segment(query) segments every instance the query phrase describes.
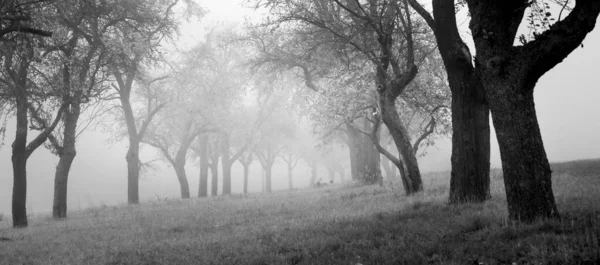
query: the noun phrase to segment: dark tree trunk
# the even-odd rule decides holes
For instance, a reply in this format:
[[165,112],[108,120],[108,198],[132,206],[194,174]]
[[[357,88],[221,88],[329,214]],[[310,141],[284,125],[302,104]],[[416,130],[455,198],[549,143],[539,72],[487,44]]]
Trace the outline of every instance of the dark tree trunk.
[[477,78],[463,75],[472,75],[470,72],[457,71],[447,70],[452,92],[452,124],[453,128],[451,164],[452,165],[449,198],[450,203],[482,202],[490,199],[490,142],[489,109],[480,92],[481,86]]
[[201,135],[199,138],[199,155],[200,163],[199,184],[198,197],[208,197],[208,172],[209,168],[208,155],[208,135]]
[[71,107],[64,115],[64,121],[63,144],[58,153],[59,155],[59,161],[56,168],[54,189],[53,212],[53,218],[58,219],[67,218],[67,200],[68,178],[71,166],[76,154],[76,148],[75,144],[77,131],[76,133],[77,124],[80,114],[80,108],[79,103],[71,103]]
[[379,153],[368,136],[357,130],[354,126],[359,126],[352,124],[348,124],[346,132],[347,132],[351,163],[351,171],[352,179],[367,184],[375,184],[381,177],[380,161],[379,157],[380,157]]
[[395,103],[395,98],[389,89],[388,90],[379,90],[379,104],[381,111],[381,116],[389,131],[399,152],[404,160],[404,164],[406,167],[406,184],[405,189],[409,195],[423,190],[422,180],[416,156],[407,131],[402,122],[396,110]]
[[26,176],[27,152],[26,148],[28,127],[27,112],[27,105],[24,94],[22,98],[17,97],[16,128],[16,134],[15,139],[12,145],[12,153],[13,175],[14,180],[13,183],[12,211],[13,219],[13,227],[27,227],[28,223],[26,209],[27,180]]
[[509,215],[509,219],[530,222],[541,218],[550,218],[559,216],[552,190],[551,171],[544,147],[536,115],[533,93],[534,83],[526,83],[519,74],[518,66],[514,66],[514,72],[505,79],[495,78],[489,76],[485,80],[486,93],[490,103],[490,108],[500,150]]
[[490,164],[490,143],[489,110],[482,92],[483,88],[480,80],[473,67],[471,55],[467,46],[462,40],[458,32],[456,22],[454,1],[446,1],[434,0],[433,5],[433,12],[435,20],[413,0],[411,3],[423,17],[427,20],[435,35],[440,53],[444,63],[448,77],[449,86],[452,92],[452,123],[453,129],[452,142],[450,194],[449,199],[450,203],[481,202],[490,198],[489,186],[490,180],[489,176]]
[[140,142],[136,139],[130,139],[130,143],[126,157],[128,172],[128,204],[139,204],[139,148]]
[[477,54],[475,62],[476,71],[481,79],[492,116],[500,151],[503,169],[509,216],[513,220],[529,222],[542,218],[550,218],[558,216],[551,183],[551,171],[545,151],[536,115],[533,94],[536,83],[544,74],[562,61],[580,45],[589,32],[594,29],[600,10],[600,1],[577,1],[572,11],[562,20],[555,23],[546,31],[520,46],[514,47],[515,39],[528,7],[525,3],[517,1],[482,1],[467,0],[471,18],[470,26]]
[[190,197],[189,185],[186,174],[184,165],[178,165],[175,169],[176,173],[180,186],[181,198],[184,199],[189,199]]

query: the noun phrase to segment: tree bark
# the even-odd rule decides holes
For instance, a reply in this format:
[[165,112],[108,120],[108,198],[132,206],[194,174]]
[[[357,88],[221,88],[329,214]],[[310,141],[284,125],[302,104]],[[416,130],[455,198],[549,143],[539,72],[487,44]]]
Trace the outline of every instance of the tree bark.
[[490,143],[489,110],[487,104],[481,95],[478,79],[474,77],[469,78],[463,75],[472,75],[471,71],[465,72],[448,70],[448,77],[452,91],[452,124],[453,128],[452,135],[451,176],[449,198],[450,203],[482,202],[490,199]]
[[128,173],[128,204],[139,204],[139,150],[140,142],[136,139],[130,139],[130,143],[126,157]]
[[396,110],[395,99],[396,99],[388,88],[387,90],[379,90],[379,104],[381,112],[381,116],[389,131],[399,152],[404,159],[404,164],[406,167],[406,179],[408,180],[405,187],[408,195],[423,190],[422,180],[416,156],[407,131],[402,122]]
[[[489,93],[492,100],[490,105],[494,124],[500,149],[509,214],[510,219],[530,222],[538,218],[553,217],[559,216],[552,190],[550,166],[544,148],[534,106],[533,90],[523,93],[515,93],[509,89],[503,89],[510,85],[500,82],[497,86],[490,86]],[[498,88],[498,92],[491,91]],[[516,86],[515,91],[521,88]]]
[[449,202],[454,203],[481,202],[490,198],[489,188],[490,150],[489,110],[482,92],[482,84],[472,65],[472,58],[468,47],[462,40],[458,32],[455,13],[455,1],[441,0],[433,0],[433,18],[416,0],[410,0],[411,5],[425,20],[434,32],[440,53],[445,66],[452,95],[452,123],[453,127],[451,165],[452,165]]
[[27,152],[26,148],[28,128],[27,111],[27,103],[25,99],[24,91],[19,91],[23,94],[21,98],[17,94],[16,111],[16,134],[15,139],[12,145],[13,184],[12,210],[13,222],[13,227],[17,228],[22,227],[27,227],[28,223],[26,209],[27,179],[26,169],[27,157]]
[[183,166],[179,165],[175,170],[180,186],[181,199],[189,199],[190,197],[189,183],[188,182],[185,170],[185,166]]
[[200,163],[199,184],[198,197],[208,197],[208,171],[209,167],[208,156],[208,135],[201,135],[199,138],[199,155]]
[[77,132],[76,130],[79,117],[81,112],[79,102],[72,102],[70,105],[70,109],[64,113],[64,117],[63,146],[54,146],[60,148],[58,151],[59,159],[55,174],[54,194],[53,207],[53,218],[58,219],[62,219],[67,217],[67,200],[68,178],[71,166],[76,156],[76,136]]

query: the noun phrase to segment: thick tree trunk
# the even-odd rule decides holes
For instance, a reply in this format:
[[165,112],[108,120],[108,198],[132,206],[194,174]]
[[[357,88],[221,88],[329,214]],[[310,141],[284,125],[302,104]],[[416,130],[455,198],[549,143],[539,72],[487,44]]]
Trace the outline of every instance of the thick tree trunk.
[[63,144],[62,148],[59,151],[59,161],[56,168],[54,189],[53,212],[53,218],[58,219],[67,218],[67,200],[68,178],[71,166],[76,154],[76,148],[75,144],[77,131],[76,133],[77,124],[80,114],[80,108],[79,103],[71,103],[71,107],[64,115],[64,121]]
[[211,183],[211,196],[217,196],[218,194],[218,159],[217,161],[213,161],[213,163],[211,163],[209,167],[210,167],[212,176]]
[[180,186],[181,199],[189,199],[190,197],[190,192],[189,185],[186,174],[185,170],[185,166],[181,165],[178,165],[175,169],[175,170]]
[[199,152],[200,165],[199,182],[198,197],[208,197],[208,172],[209,168],[208,155],[207,150],[208,152],[208,135],[201,135],[199,138],[199,148],[200,154]]
[[375,184],[381,177],[380,161],[379,159],[380,155],[369,137],[353,127],[359,125],[349,124],[347,127],[348,144],[350,153],[352,179],[367,184]]
[[379,104],[381,111],[381,116],[383,121],[386,125],[394,141],[399,153],[403,157],[406,168],[406,184],[405,189],[409,195],[423,190],[422,180],[416,156],[407,131],[402,122],[396,110],[395,103],[395,99],[389,90],[384,90],[379,92]]
[[17,99],[16,128],[16,134],[15,139],[12,145],[13,184],[12,210],[13,222],[13,227],[27,227],[28,223],[26,210],[27,180],[26,172],[27,156],[26,148],[28,127],[27,112],[27,104],[24,99]]
[[452,123],[453,129],[452,142],[450,194],[449,199],[450,203],[481,202],[490,199],[490,179],[489,175],[490,167],[490,143],[489,110],[481,92],[482,87],[478,78],[474,77],[470,69],[447,69],[448,77],[452,93]]
[[533,93],[534,83],[527,83],[518,76],[504,79],[491,78],[488,76],[485,86],[499,146],[501,156],[509,215],[509,219],[530,222],[540,218],[550,218],[559,216],[552,190],[551,171],[544,147],[536,115]]
[[126,157],[128,172],[128,204],[139,204],[139,149],[140,143],[137,138],[131,139],[130,137],[130,143]]
[[243,164],[244,170],[243,177],[244,175],[243,184],[243,192],[244,194],[248,193],[248,185],[249,169],[249,165]]

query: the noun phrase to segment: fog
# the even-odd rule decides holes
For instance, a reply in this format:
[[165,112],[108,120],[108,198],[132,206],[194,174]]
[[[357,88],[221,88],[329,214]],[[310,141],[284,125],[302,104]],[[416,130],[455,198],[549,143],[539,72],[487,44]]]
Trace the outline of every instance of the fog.
[[[597,63],[600,59],[600,31],[595,30],[585,39],[583,48],[578,48],[565,60],[545,75],[539,82],[535,91],[535,99],[539,122],[548,158],[551,162],[600,157],[600,103],[600,93]],[[77,154],[69,175],[68,198],[69,211],[106,205],[127,203],[127,167],[125,159],[128,144],[127,139],[116,141],[111,140],[114,133],[108,132],[100,125],[81,134],[77,142]],[[27,175],[28,186],[27,209],[30,213],[50,212],[52,208],[54,173],[59,158],[41,146],[28,160]],[[208,9],[207,15],[199,22],[191,22],[182,28],[179,49],[192,46],[202,38],[202,24],[214,24],[221,20],[242,24],[244,16],[250,14],[248,10],[236,6],[235,1],[224,1],[220,0],[201,3]],[[180,197],[180,189],[174,170],[163,162],[155,162],[155,167],[142,174],[140,184],[140,201],[147,201],[167,198],[176,199]],[[14,119],[7,123],[5,144],[0,151],[0,213],[9,214],[11,209],[12,179],[11,150],[10,145],[14,139]],[[451,141],[448,136],[440,136],[435,141],[435,145],[428,147],[425,155],[418,158],[422,172],[450,171]],[[286,165],[279,158],[273,169],[273,190],[283,190],[288,188]],[[199,173],[197,160],[189,158],[186,168],[192,198],[197,196]],[[309,187],[310,167],[302,160],[294,172],[294,187],[299,188]],[[262,192],[262,170],[258,162],[254,162],[250,167],[249,192]],[[232,193],[242,193],[242,165],[236,161],[232,169]],[[141,160],[148,161],[161,157],[155,149],[146,145],[142,147]],[[492,150],[491,161],[492,167],[500,167],[500,157],[495,137],[492,130]],[[328,179],[326,169],[321,166],[318,177]],[[29,135],[29,141],[38,133],[32,131]],[[308,135],[312,128],[302,128]],[[313,141],[318,141],[317,136],[311,136]],[[258,17],[250,15],[251,19]],[[222,186],[219,182],[219,192]]]

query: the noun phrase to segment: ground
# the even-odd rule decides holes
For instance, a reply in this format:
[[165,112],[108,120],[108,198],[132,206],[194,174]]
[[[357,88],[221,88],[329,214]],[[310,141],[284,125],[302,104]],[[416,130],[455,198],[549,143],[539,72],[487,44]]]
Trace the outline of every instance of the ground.
[[600,160],[553,164],[553,184],[558,206],[562,216],[559,220],[542,221],[527,225],[508,222],[501,175],[496,169],[492,173],[492,200],[486,203],[457,206],[447,204],[449,173],[431,173],[424,176],[425,192],[408,198],[399,183],[382,187],[338,186],[261,194],[222,196],[200,199],[160,201],[133,206],[114,206],[89,209],[79,212],[71,212],[67,220],[54,222],[48,214],[30,216],[30,228],[16,229],[10,228],[10,220],[0,221],[0,264],[350,264],[600,264],[600,179]]

